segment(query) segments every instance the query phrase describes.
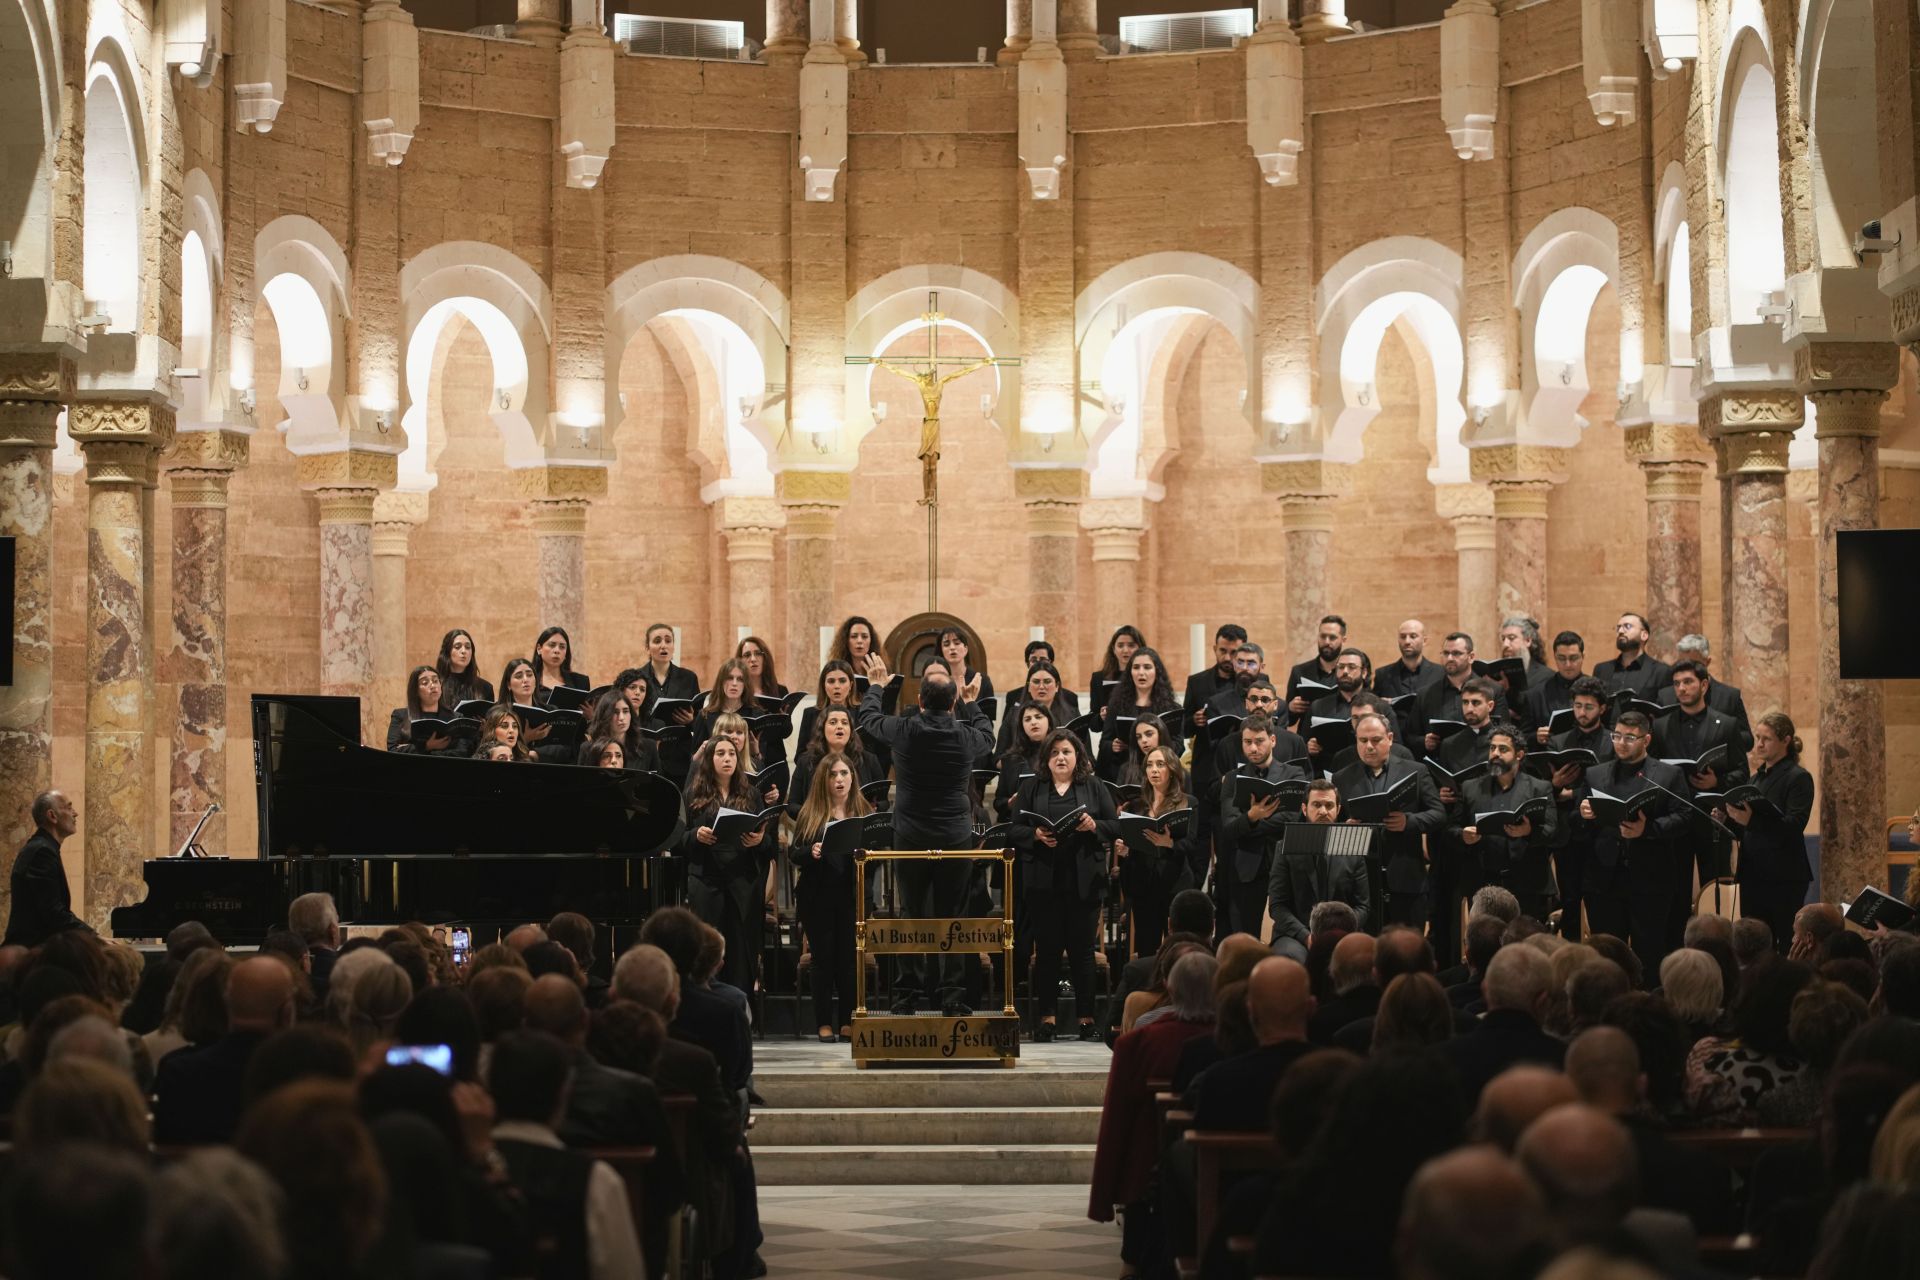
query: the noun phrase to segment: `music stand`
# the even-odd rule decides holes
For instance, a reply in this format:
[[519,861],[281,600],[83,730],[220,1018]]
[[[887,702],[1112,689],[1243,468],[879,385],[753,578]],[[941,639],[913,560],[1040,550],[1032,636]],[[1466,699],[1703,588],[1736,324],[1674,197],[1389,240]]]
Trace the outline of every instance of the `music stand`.
[[1385,828],[1377,824],[1351,823],[1330,824],[1290,823],[1284,829],[1281,850],[1284,855],[1294,854],[1327,857],[1341,856],[1366,858],[1371,854],[1375,835]]

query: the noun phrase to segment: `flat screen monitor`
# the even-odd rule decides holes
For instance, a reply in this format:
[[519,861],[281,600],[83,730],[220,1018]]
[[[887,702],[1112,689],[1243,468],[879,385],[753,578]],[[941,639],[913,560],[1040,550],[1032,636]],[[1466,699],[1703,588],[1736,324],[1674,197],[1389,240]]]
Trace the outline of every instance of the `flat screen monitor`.
[[4,634],[10,639],[0,647],[0,687],[10,686],[13,682],[14,643],[11,638],[16,635],[16,539],[12,536],[0,537],[0,624],[4,624]]
[[1836,538],[1840,673],[1841,679],[1920,679],[1920,645],[1915,638],[1920,629],[1920,529],[1838,531]]

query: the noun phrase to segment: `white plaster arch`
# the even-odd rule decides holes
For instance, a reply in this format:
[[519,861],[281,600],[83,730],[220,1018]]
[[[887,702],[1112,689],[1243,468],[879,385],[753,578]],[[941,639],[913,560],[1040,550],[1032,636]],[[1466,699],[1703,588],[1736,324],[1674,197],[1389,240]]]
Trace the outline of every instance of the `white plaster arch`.
[[1460,325],[1464,269],[1459,253],[1423,237],[1397,236],[1379,239],[1350,252],[1325,273],[1316,291],[1315,308],[1320,357],[1317,451],[1330,460],[1353,463],[1363,458],[1363,432],[1380,411],[1374,381],[1379,349],[1387,329],[1399,321],[1418,338],[1433,372],[1435,461],[1428,473],[1433,484],[1465,483],[1470,462],[1461,436],[1467,417],[1462,396],[1465,360]]
[[[1244,412],[1250,428],[1257,428],[1262,413],[1257,328],[1259,286],[1249,274],[1233,264],[1206,254],[1180,251],[1148,254],[1122,262],[1102,273],[1081,292],[1075,301],[1075,339],[1082,382],[1104,377],[1111,353],[1134,322],[1155,312],[1203,313],[1223,325],[1237,342],[1246,368]],[[1103,419],[1089,437],[1112,430],[1112,423]]]
[[285,432],[289,450],[297,454],[338,447],[346,395],[345,327],[350,314],[350,272],[344,252],[323,225],[303,215],[282,215],[258,231],[254,248],[254,289],[272,312],[280,343],[280,375],[276,398],[289,417],[278,426]]
[[204,171],[196,167],[187,174],[182,184],[181,361],[181,369],[194,371],[203,387],[209,385],[217,352],[215,314],[224,272],[224,238],[218,196]]
[[[706,347],[705,357],[720,368],[714,387],[726,386],[728,400],[752,399],[744,415],[736,403],[720,406],[728,426],[731,453],[736,445],[744,469],[752,471],[749,460],[754,451],[770,448],[783,435],[788,414],[784,397],[790,324],[790,305],[777,287],[743,264],[707,255],[672,255],[639,264],[618,276],[607,289],[605,326],[606,420],[617,429],[625,414],[619,403],[620,370],[628,345],[641,330],[661,317],[680,316],[695,320],[690,332]],[[746,432],[747,439],[733,440],[735,427]],[[750,368],[757,361],[757,383]],[[755,358],[747,360],[742,344]]]
[[[1011,291],[979,271],[947,264],[918,264],[886,273],[857,292],[847,305],[846,356],[869,356],[885,351],[904,334],[923,327],[929,291],[938,292],[942,327],[964,330],[992,356],[1020,355],[1018,303]],[[793,425],[800,430],[831,429],[843,415],[847,434],[842,445],[853,450],[877,424],[872,412],[873,365],[848,365],[845,374],[842,413],[836,414],[834,405],[793,405]],[[1022,377],[1019,367],[993,368],[983,376],[994,378],[993,405],[988,417],[1013,442],[1021,429]]]
[[[52,159],[61,119],[61,52],[50,13],[40,0],[0,0],[0,237],[11,241],[13,278],[46,280],[51,274],[51,238]],[[0,333],[13,321],[25,326],[38,326],[41,316],[0,316]]]
[[1801,0],[1799,29],[1798,78],[1801,117],[1807,129],[1817,266],[1852,270],[1858,266],[1852,252],[1852,238],[1863,223],[1879,217],[1884,210],[1880,195],[1874,16],[1872,6],[1853,0]]
[[[1719,178],[1726,222],[1725,301],[1728,324],[1757,323],[1759,307],[1766,304],[1767,295],[1784,289],[1786,272],[1780,184],[1780,159],[1772,55],[1763,16],[1755,27],[1750,15],[1730,29],[1717,103],[1719,112],[1716,128],[1720,166]],[[1735,20],[1750,8],[1757,10],[1754,0],[1735,0]]]
[[430,489],[435,482],[428,466],[425,421],[437,340],[444,325],[456,314],[475,326],[487,347],[494,367],[488,414],[501,433],[506,463],[512,468],[538,467],[548,461],[546,446],[551,437],[549,377],[552,312],[551,294],[537,272],[512,252],[481,242],[453,240],[423,251],[403,265],[400,275],[405,360],[400,421],[407,440],[399,459],[399,486],[403,489]]
[[143,226],[146,214],[147,159],[144,124],[137,73],[119,38],[104,34],[96,39],[89,57],[83,101],[86,143],[82,159],[83,250],[82,294],[95,310],[107,315],[106,333],[135,333],[141,329]]
[[1664,171],[1655,203],[1654,242],[1654,283],[1660,300],[1665,346],[1656,362],[1674,368],[1694,366],[1691,258],[1691,229],[1687,220],[1686,177],[1682,164],[1673,160]]
[[[1513,261],[1514,303],[1520,319],[1521,417],[1529,442],[1566,447],[1576,444],[1587,422],[1577,411],[1591,389],[1586,366],[1587,328],[1592,306],[1602,288],[1618,284],[1618,234],[1613,222],[1592,209],[1575,207],[1558,210],[1542,219],[1523,241]],[[1639,368],[1629,369],[1622,341],[1622,379],[1638,381]]]

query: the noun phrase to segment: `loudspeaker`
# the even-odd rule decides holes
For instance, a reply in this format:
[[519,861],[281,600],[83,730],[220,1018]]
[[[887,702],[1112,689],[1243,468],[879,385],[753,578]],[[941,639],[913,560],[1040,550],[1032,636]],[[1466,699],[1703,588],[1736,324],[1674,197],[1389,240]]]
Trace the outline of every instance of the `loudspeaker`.
[[12,536],[0,537],[0,623],[4,623],[4,633],[11,638],[0,649],[0,688],[13,684],[13,644],[11,637],[16,636],[16,539]]

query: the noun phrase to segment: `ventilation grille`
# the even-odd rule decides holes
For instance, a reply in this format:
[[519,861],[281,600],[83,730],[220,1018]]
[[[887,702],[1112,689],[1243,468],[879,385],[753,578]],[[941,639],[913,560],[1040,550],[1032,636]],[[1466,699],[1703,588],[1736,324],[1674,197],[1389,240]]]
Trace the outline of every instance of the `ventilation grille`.
[[737,21],[616,14],[613,19],[613,38],[633,54],[660,56],[733,60],[751,58],[754,52],[744,34],[744,23]]
[[1251,35],[1254,27],[1254,9],[1242,8],[1189,13],[1133,16],[1120,18],[1120,53],[1164,53],[1230,49],[1241,39]]

